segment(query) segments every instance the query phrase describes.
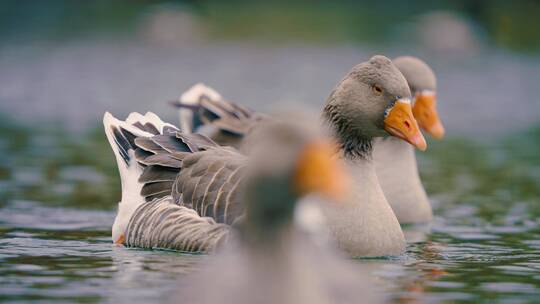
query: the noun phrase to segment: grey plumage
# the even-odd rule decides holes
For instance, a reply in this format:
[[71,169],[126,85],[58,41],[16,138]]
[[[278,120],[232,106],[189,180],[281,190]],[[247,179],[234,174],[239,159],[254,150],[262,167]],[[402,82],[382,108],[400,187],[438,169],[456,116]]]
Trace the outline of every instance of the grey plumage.
[[206,253],[215,251],[225,244],[230,236],[230,226],[216,223],[212,218],[199,216],[195,211],[186,207],[175,204],[170,196],[168,196],[147,202],[138,207],[134,213],[129,223],[125,232],[125,245],[129,247],[136,247],[154,249],[172,249],[186,252],[201,253]]
[[297,190],[295,173],[298,163],[302,161],[302,153],[306,147],[320,139],[320,130],[315,128],[308,130],[305,124],[296,122],[274,123],[258,127],[255,131],[263,140],[250,152],[244,201],[246,207],[245,220],[239,228],[238,243],[208,263],[200,272],[183,278],[173,300],[182,303],[309,303],[317,304],[338,303],[379,303],[382,299],[368,279],[363,276],[361,265],[353,265],[323,245],[314,245],[309,237],[296,229],[293,219],[296,201],[307,193]]
[[[127,143],[133,149],[141,167],[153,167],[143,180],[144,185],[142,188],[146,201],[170,195],[174,203],[195,210],[199,216],[211,216],[216,222],[232,224],[244,217],[244,206],[239,194],[242,190],[245,166],[245,157],[233,148],[219,146],[211,140],[197,134],[185,134],[170,126],[156,128],[161,134],[146,133],[134,138],[124,135],[121,144]],[[410,92],[404,78],[390,60],[381,56],[375,56],[369,61],[354,68],[345,79],[338,84],[328,99],[327,106],[338,110],[338,114],[330,124],[334,132],[340,128],[352,132],[352,138],[342,137],[336,132],[336,138],[342,145],[360,149],[368,154],[372,137],[388,135],[383,126],[386,113],[400,97],[410,98]],[[339,246],[345,247],[353,255],[368,253],[373,254],[399,253],[403,247],[403,236],[395,217],[379,192],[366,191],[368,201],[380,202],[380,208],[366,209],[365,213],[360,212],[362,204],[351,204],[351,212],[339,212],[338,220],[334,220],[333,224],[340,224],[341,217],[348,216],[346,223],[350,224],[356,229],[339,230]],[[271,166],[268,173],[274,172],[276,166],[282,168],[294,168],[288,160],[294,160],[298,151],[289,147],[295,142],[285,137],[280,138],[289,140],[287,145],[289,154],[283,154],[281,158],[275,158],[275,154],[266,152],[261,154],[265,159],[274,159],[274,162],[261,162]],[[383,229],[383,233],[364,223],[372,223],[370,215],[378,216],[388,224],[389,229]],[[278,193],[287,199],[295,195],[292,186],[282,179],[279,186],[287,190]],[[216,107],[209,113],[226,112],[224,107]],[[218,116],[213,114],[200,116],[219,121]],[[172,183],[170,171],[177,169],[178,173]],[[246,117],[245,113],[228,115],[232,118]],[[268,202],[284,201],[268,195]],[[273,194],[271,187],[257,189]],[[270,143],[267,148],[279,148],[278,144]],[[159,172],[165,167],[167,172],[162,178]],[[365,216],[364,220],[356,221],[356,215]],[[372,89],[381,86],[381,92],[377,93]],[[247,132],[255,133],[256,128],[250,127]],[[140,123],[144,128],[153,131],[147,125]],[[352,153],[346,154],[346,158],[355,157]],[[367,179],[372,180],[368,170]],[[281,179],[271,180],[274,184]],[[138,137],[147,138],[139,141]],[[166,189],[172,187],[170,193]],[[129,157],[132,151],[127,151]],[[364,249],[364,242],[368,248]],[[279,134],[284,132],[273,132]]]
[[149,166],[144,169],[142,174],[139,178],[139,182],[144,183],[164,181],[174,181],[179,172],[176,168],[156,166]]
[[207,137],[199,134],[183,134],[177,129],[160,121],[153,123],[143,121],[147,118],[139,114],[133,114],[130,119],[110,125],[112,132],[106,134],[112,138],[117,150],[126,164],[131,165],[133,155],[141,170],[137,181],[142,184],[139,195],[147,202],[139,206],[129,221],[125,236],[127,245],[148,248],[168,248],[192,252],[208,252],[214,250],[218,242],[209,240],[223,234],[224,227],[237,223],[245,211],[240,198],[243,173],[246,165],[246,157],[233,148],[220,146]]
[[334,126],[334,132],[339,140],[340,146],[345,156],[352,158],[357,158],[366,159],[370,158],[373,148],[372,138],[366,137],[361,136],[361,132],[357,132],[354,127],[350,122],[350,120],[343,117],[340,113],[340,109],[337,105],[329,104],[324,108],[324,118],[328,124]]
[[164,154],[157,154],[153,155],[143,156],[145,158],[141,158],[140,154],[138,159],[141,164],[148,165],[152,165],[168,167],[173,168],[181,168],[181,162],[180,160],[173,157],[172,155],[163,153]]
[[375,85],[379,85],[384,86],[384,94],[399,98],[406,97],[410,97],[410,90],[407,84],[406,80],[402,74],[389,58],[381,55],[372,56],[369,61],[361,63],[352,68],[346,78],[351,78],[359,82],[370,86]]
[[[195,151],[189,147],[186,143],[174,136],[168,135],[163,135],[159,134],[149,138],[152,142],[160,147],[166,151],[163,153],[167,153],[191,152]],[[151,151],[155,153],[160,153],[157,151]]]
[[[332,128],[346,155],[352,158],[360,158],[365,159],[370,157],[372,152],[372,141],[374,137],[387,137],[388,133],[384,129],[384,117],[386,110],[392,107],[396,99],[403,98],[410,98],[411,94],[404,77],[388,58],[378,55],[352,68],[348,75],[336,85],[327,100],[323,113],[324,118]],[[372,93],[374,87],[379,87],[383,90],[380,95]],[[357,105],[358,101],[362,101],[362,106]]]
[[[329,124],[338,140],[345,155],[352,158],[370,159],[373,145],[372,138],[377,137],[387,137],[388,133],[383,129],[384,112],[393,105],[388,100],[394,101],[400,98],[411,98],[411,93],[405,78],[388,57],[376,55],[369,60],[353,67],[345,77],[338,83],[329,96],[322,114],[324,120]],[[199,125],[194,125],[193,130],[203,130],[210,129],[208,135],[220,145],[230,145],[243,148],[243,144],[251,131],[262,121],[270,119],[269,116],[250,110],[247,116],[240,115],[234,110],[241,106],[221,98],[212,99],[206,95],[201,95],[197,107],[193,107],[193,121],[199,121]],[[385,92],[380,96],[366,95],[366,92],[371,93],[372,86],[381,86]],[[360,106],[356,103],[360,101],[364,103]],[[212,115],[204,114],[211,111]]]
[[246,158],[237,151],[231,148],[219,146],[209,139],[199,134],[183,134],[177,131],[168,135],[159,134],[149,137],[134,137],[135,151],[143,150],[147,153],[136,153],[137,160],[141,165],[146,166],[139,180],[143,185],[141,193],[148,201],[157,197],[171,196],[175,203],[194,209],[201,216],[210,216],[215,218],[217,222],[231,224],[242,214],[243,210],[238,201],[238,194],[242,168]]
[[[340,157],[346,160],[347,167],[354,177],[354,187],[347,194],[348,205],[335,208],[326,208],[324,212],[328,219],[330,230],[338,246],[352,256],[370,256],[399,255],[405,250],[405,240],[396,217],[378,186],[379,181],[371,161],[372,147],[372,140],[377,137],[386,137],[392,135],[407,141],[423,150],[426,146],[410,108],[411,93],[405,78],[391,60],[383,56],[373,56],[370,60],[355,66],[335,87],[328,97],[322,114],[323,120],[335,139],[341,146]],[[201,90],[200,86],[195,90],[190,90],[192,97],[203,91],[213,91],[212,97],[219,102],[221,98],[219,94],[208,88]],[[179,114],[183,126],[191,117],[182,109]],[[250,147],[248,139],[259,128],[255,127],[249,133],[242,148]],[[188,101],[193,105],[198,101],[195,97]]]
[[243,247],[225,252],[209,262],[198,272],[181,278],[178,287],[170,299],[174,303],[208,304],[223,303],[248,304],[279,303],[340,304],[359,303],[384,303],[388,301],[373,279],[368,276],[368,270],[362,265],[345,259],[325,246],[314,245],[307,237],[296,231],[289,231],[290,236],[283,239],[277,244],[262,248],[249,248]]
[[217,99],[213,99],[206,95],[201,95],[195,106],[188,104],[176,103],[172,104],[181,108],[191,109],[193,113],[191,124],[191,129],[206,134],[213,140],[221,145],[225,145],[240,148],[242,142],[244,138],[251,130],[254,126],[268,118],[268,116],[252,110],[235,103],[230,102],[222,98]]
[[191,154],[183,160],[183,168],[177,176],[173,190],[172,195],[176,202],[186,206],[195,210],[202,216],[210,216],[215,218],[217,222],[231,224],[242,214],[243,210],[238,198],[239,187],[246,160],[243,155],[231,148],[225,147],[216,147],[209,150]]
[[418,58],[410,56],[401,56],[394,59],[393,62],[405,77],[411,90],[414,96],[415,92],[420,92],[423,90],[428,90],[435,91],[437,88],[437,82],[435,74],[431,68],[423,61]]

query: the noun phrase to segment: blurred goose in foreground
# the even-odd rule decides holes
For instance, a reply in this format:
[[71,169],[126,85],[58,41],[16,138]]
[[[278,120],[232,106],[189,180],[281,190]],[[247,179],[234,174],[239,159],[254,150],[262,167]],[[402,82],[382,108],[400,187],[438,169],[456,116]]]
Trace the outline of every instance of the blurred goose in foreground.
[[[371,158],[373,138],[378,137],[394,136],[408,142],[422,150],[426,149],[426,143],[413,116],[410,101],[410,90],[404,77],[388,58],[381,56],[374,56],[368,61],[355,66],[337,85],[330,95],[323,111],[323,119],[332,131],[341,148],[339,153],[346,163],[355,185],[348,194],[347,203],[335,208],[327,208],[324,214],[328,217],[330,229],[339,246],[352,256],[373,256],[398,255],[404,251],[405,243],[401,228],[380,187]],[[180,108],[180,117],[192,117],[192,124],[188,124],[188,131],[201,126],[208,135],[218,139],[223,135],[229,136],[226,144],[250,147],[249,140],[242,140],[260,121],[270,118],[224,100],[218,94],[202,85],[198,85],[189,92],[180,97],[180,102],[173,103]]]
[[[112,232],[113,242],[128,246],[148,248],[166,248],[189,252],[213,252],[231,239],[231,226],[243,225],[252,234],[258,227],[251,221],[269,221],[264,225],[272,226],[273,222],[288,221],[280,214],[259,214],[258,206],[278,202],[282,202],[292,210],[292,201],[306,194],[317,192],[331,196],[339,196],[346,182],[341,168],[332,157],[336,147],[313,136],[318,132],[309,132],[299,124],[287,124],[275,120],[270,126],[261,125],[256,134],[256,145],[253,150],[259,156],[253,161],[231,148],[219,146],[203,135],[182,133],[171,125],[164,123],[153,113],[142,114],[132,113],[125,121],[121,121],[106,113],[104,117],[105,130],[118,164],[122,183],[122,198]],[[267,161],[259,155],[265,153]],[[244,213],[251,215],[245,220]]]
[[[290,159],[292,155],[301,155],[305,152],[295,150],[302,147],[306,141],[305,135],[298,123],[289,123],[284,126],[273,126],[259,133],[267,139],[251,153],[246,196],[246,211],[244,225],[240,226],[237,246],[230,248],[204,265],[200,272],[182,278],[171,300],[177,303],[213,304],[218,303],[308,303],[316,304],[331,303],[381,303],[383,299],[382,295],[364,272],[363,266],[343,258],[323,245],[316,245],[304,234],[296,228],[292,220],[295,207],[297,192],[290,193],[289,185],[296,183],[298,177],[291,173],[296,165]],[[301,178],[313,178],[315,172],[304,171]],[[311,162],[326,161],[322,158]],[[299,162],[309,161],[305,159]]]
[[[374,146],[374,160],[379,181],[386,197],[401,224],[420,223],[429,222],[432,218],[432,209],[426,193],[422,185],[419,174],[414,149],[410,145],[394,138],[376,139]],[[413,96],[413,113],[420,127],[424,129],[427,133],[438,139],[442,138],[445,132],[436,109],[436,77],[431,68],[423,61],[415,57],[403,56],[393,60],[394,64],[398,67],[407,80]]]

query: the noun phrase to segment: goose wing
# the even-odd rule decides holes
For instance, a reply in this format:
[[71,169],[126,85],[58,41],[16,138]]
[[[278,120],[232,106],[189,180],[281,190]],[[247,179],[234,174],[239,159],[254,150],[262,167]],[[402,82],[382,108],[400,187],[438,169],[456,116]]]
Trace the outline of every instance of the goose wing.
[[135,154],[138,162],[145,167],[138,181],[143,183],[141,194],[147,201],[171,195],[175,203],[193,209],[201,216],[213,217],[218,223],[231,224],[243,214],[243,208],[239,196],[243,173],[246,161],[246,157],[233,148],[220,146],[205,136],[198,134],[185,134],[178,131],[171,132],[150,137],[138,137],[133,140],[137,147]]
[[129,222],[125,232],[125,239],[124,244],[129,247],[136,247],[154,249],[165,248],[187,252],[200,253],[208,253],[219,249],[230,238],[231,227],[227,225],[217,223],[213,218],[199,216],[197,212],[184,206],[180,206],[174,203],[172,197],[168,196],[163,198],[157,199],[144,203],[137,208]]
[[[203,133],[219,144],[231,146],[239,148],[244,138],[254,126],[268,117],[268,116],[250,109],[241,105],[225,100],[216,92],[210,88],[199,84],[187,91],[184,95],[190,95],[191,99],[172,103],[174,106],[179,107],[183,114],[182,119],[190,120],[180,122],[190,126],[185,130],[194,130],[198,132]],[[209,93],[214,91],[214,95]]]

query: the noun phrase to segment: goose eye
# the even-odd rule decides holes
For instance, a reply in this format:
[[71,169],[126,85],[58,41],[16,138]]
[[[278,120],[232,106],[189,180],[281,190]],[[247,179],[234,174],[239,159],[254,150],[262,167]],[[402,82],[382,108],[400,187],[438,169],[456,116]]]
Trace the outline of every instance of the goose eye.
[[373,85],[372,87],[372,91],[377,95],[382,95],[383,91],[381,87],[377,85]]

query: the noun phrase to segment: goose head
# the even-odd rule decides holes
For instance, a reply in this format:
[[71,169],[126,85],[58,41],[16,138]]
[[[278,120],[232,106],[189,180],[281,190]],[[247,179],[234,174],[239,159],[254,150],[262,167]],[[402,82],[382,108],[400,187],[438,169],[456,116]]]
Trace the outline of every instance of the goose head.
[[413,114],[419,125],[422,129],[435,138],[440,139],[444,136],[445,130],[439,117],[436,107],[436,77],[432,69],[423,61],[418,58],[409,56],[402,56],[394,59],[393,62],[405,77],[407,81],[413,97]]
[[326,197],[331,201],[336,201],[341,199],[349,182],[342,163],[335,155],[338,149],[337,145],[327,137],[322,137],[320,129],[305,122],[279,120],[264,122],[257,126],[250,136],[257,138],[249,152],[249,164],[247,171],[245,198],[246,206],[245,230],[253,236],[270,235],[284,227],[291,225],[296,202],[302,197],[311,194],[319,194]]
[[371,142],[374,137],[385,137],[390,135],[404,140],[421,150],[425,150],[427,146],[424,138],[420,131],[417,123],[413,116],[411,104],[411,92],[405,78],[391,60],[386,57],[378,55],[373,57],[368,61],[355,66],[337,85],[329,96],[323,114],[338,138],[345,155],[356,157],[368,157],[371,151]]

